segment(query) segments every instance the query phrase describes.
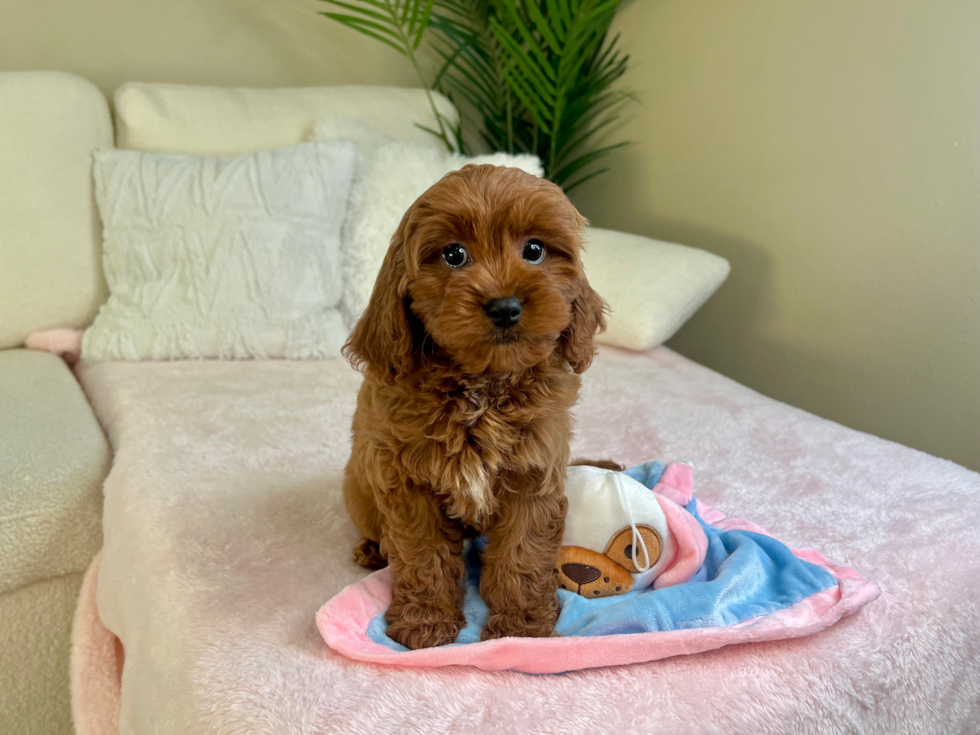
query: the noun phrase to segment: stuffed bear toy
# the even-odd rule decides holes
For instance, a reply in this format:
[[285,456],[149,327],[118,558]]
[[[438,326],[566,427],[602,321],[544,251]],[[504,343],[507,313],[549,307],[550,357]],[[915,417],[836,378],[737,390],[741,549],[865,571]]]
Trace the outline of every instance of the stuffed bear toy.
[[622,472],[590,466],[573,466],[568,468],[566,491],[568,506],[563,542],[555,570],[560,587],[588,598],[600,598],[652,587],[659,588],[688,581],[701,567],[707,547],[707,539],[697,519],[682,507],[692,501],[693,473],[689,464],[670,463],[653,490]]

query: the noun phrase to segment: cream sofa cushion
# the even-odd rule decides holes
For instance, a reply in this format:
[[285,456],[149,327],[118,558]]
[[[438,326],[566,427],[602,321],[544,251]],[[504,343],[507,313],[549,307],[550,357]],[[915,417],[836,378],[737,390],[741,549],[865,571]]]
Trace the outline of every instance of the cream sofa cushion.
[[112,146],[112,127],[106,99],[94,85],[77,76],[52,72],[0,72],[0,349],[22,345],[26,336],[36,330],[55,327],[84,327],[92,320],[106,295],[101,266],[101,228],[96,210],[91,175],[91,151]]
[[[257,89],[138,83],[127,83],[114,92],[117,147],[150,151],[194,153],[208,155],[235,155],[243,152],[296,144],[307,140],[318,117],[327,113],[350,116],[363,121],[379,132],[402,141],[439,146],[438,139],[418,127],[416,123],[436,127],[424,90],[363,86]],[[436,100],[442,114],[455,119],[455,110],[448,100],[436,93]]]
[[39,580],[84,570],[101,545],[102,484],[110,465],[110,450],[100,427],[75,378],[61,359],[50,354],[21,350],[0,351],[0,594]]
[[707,251],[639,236],[592,227],[586,231],[583,263],[591,285],[608,303],[611,310],[607,330],[597,338],[597,342],[638,351],[646,350],[666,342],[704,303],[723,283],[730,270],[728,261]]

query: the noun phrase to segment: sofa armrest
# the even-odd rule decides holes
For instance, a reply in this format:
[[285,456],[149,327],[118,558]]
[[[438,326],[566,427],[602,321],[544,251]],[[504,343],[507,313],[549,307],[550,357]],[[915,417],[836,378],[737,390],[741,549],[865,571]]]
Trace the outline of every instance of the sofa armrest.
[[591,285],[609,304],[611,312],[607,330],[595,340],[600,343],[640,351],[649,349],[664,343],[692,316],[723,283],[730,270],[728,261],[704,250],[655,240],[640,236],[596,228],[586,230],[583,263]]
[[112,462],[108,443],[78,383],[64,362],[54,355],[18,349],[0,351],[0,594],[40,580],[84,570],[101,545],[102,485]]

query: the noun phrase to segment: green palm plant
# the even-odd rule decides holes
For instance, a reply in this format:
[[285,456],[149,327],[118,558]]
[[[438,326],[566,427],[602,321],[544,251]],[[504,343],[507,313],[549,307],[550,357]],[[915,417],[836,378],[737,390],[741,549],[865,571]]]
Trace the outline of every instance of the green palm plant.
[[[621,0],[323,0],[339,11],[321,13],[395,49],[409,60],[427,91],[434,88],[459,103],[462,115],[459,123],[440,114],[430,93],[429,98],[438,128],[429,130],[449,148],[466,152],[462,125],[474,119],[484,143],[495,151],[536,154],[542,161],[547,177],[568,191],[609,169],[597,165],[606,155],[627,143],[599,144],[603,134],[619,119],[622,104],[630,97],[615,86],[625,72],[629,57],[619,47],[618,36],[610,37],[609,28]],[[419,48],[427,34],[440,63],[429,79],[419,60]]]

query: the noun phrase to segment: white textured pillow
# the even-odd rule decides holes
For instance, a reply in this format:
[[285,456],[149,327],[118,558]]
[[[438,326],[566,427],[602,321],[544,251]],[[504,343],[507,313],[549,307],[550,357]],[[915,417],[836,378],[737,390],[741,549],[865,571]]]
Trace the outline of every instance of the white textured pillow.
[[341,297],[340,234],[356,155],[351,144],[305,144],[223,158],[113,150],[95,154],[96,194],[104,226],[104,267],[111,295],[82,341],[85,360],[279,357],[300,358],[336,356],[348,332],[337,309]]
[[583,264],[591,285],[608,303],[611,310],[607,330],[597,337],[597,342],[634,350],[646,350],[664,343],[686,322],[723,283],[730,270],[728,261],[704,250],[650,239],[645,237],[589,227],[585,234],[586,251],[583,255]]
[[344,274],[343,310],[351,328],[367,306],[379,270],[392,238],[404,214],[417,198],[446,174],[469,164],[490,164],[519,168],[539,177],[544,173],[539,159],[529,155],[494,154],[469,158],[421,145],[382,141],[376,134],[355,121],[330,116],[320,119],[314,129],[312,140],[349,140],[356,144],[361,154],[357,172],[351,188],[347,217],[343,230]]

